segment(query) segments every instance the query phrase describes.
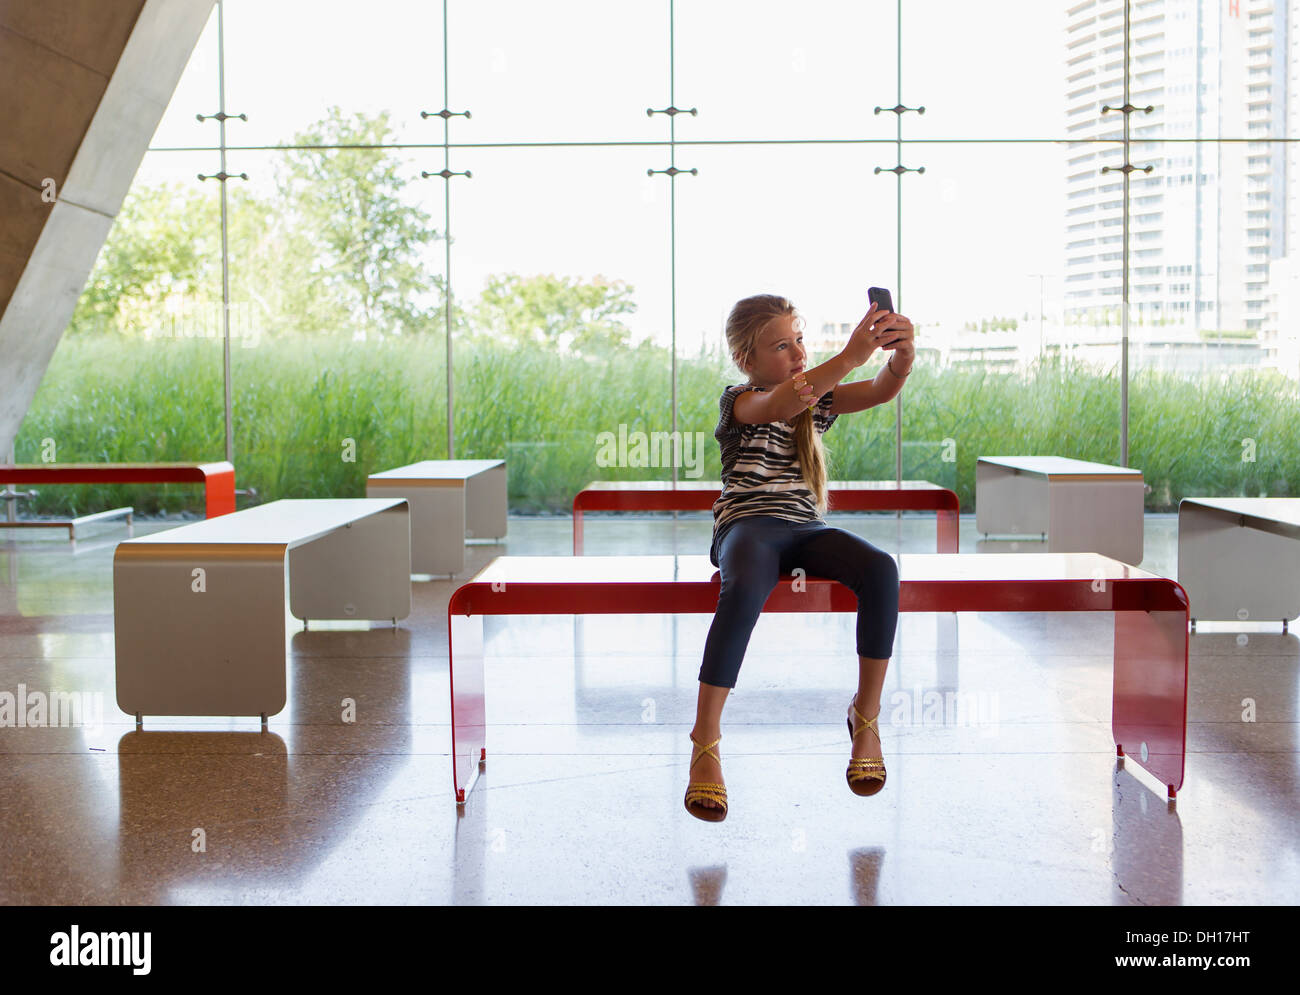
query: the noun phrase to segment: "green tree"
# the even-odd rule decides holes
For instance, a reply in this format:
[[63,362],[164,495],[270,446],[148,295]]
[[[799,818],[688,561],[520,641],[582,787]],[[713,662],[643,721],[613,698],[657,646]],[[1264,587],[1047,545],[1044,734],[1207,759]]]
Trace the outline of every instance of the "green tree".
[[66,331],[71,335],[114,332],[132,335],[165,334],[177,304],[220,298],[221,279],[219,205],[213,191],[167,183],[150,186],[132,186],[103,245]]
[[[345,327],[368,336],[396,334],[425,330],[438,313],[438,302],[422,306],[418,301],[433,287],[442,291],[442,279],[430,279],[419,257],[427,245],[440,237],[430,223],[430,215],[401,199],[411,170],[390,150],[372,147],[395,142],[387,111],[373,117],[358,113],[347,117],[334,105],[323,120],[296,135],[290,144],[352,147],[289,149],[277,169],[276,177],[281,213],[275,220],[282,233],[282,244],[289,245],[291,230],[306,238],[315,251],[305,272],[279,274],[299,282],[295,288],[296,302],[308,327],[339,332]],[[288,253],[287,259],[298,260],[300,253]]]
[[632,298],[633,289],[622,280],[610,280],[599,275],[589,282],[549,274],[527,277],[516,274],[502,274],[489,277],[471,317],[473,333],[516,344],[541,343],[562,351],[570,350],[586,356],[607,355],[610,351],[629,348],[630,331],[619,317],[636,312],[636,305]]
[[315,238],[305,225],[297,223],[297,214],[283,200],[279,188],[272,199],[264,202],[244,186],[232,185],[228,215],[232,303],[249,305],[249,316],[261,334],[329,334],[350,331],[349,325],[339,317],[345,313],[343,303],[310,280],[318,251]]
[[[402,200],[405,167],[389,149],[288,150],[274,166],[272,194],[266,199],[239,180],[227,187],[232,304],[258,325],[258,331],[374,335],[441,329],[443,280],[428,279],[419,254],[440,236],[430,227],[428,214]],[[132,187],[102,249],[70,322],[69,333],[177,334],[178,321],[219,333],[221,290],[220,190],[216,183],[189,185],[171,184]],[[296,136],[293,144],[378,145],[394,140],[386,116],[345,118],[333,107],[327,118]]]

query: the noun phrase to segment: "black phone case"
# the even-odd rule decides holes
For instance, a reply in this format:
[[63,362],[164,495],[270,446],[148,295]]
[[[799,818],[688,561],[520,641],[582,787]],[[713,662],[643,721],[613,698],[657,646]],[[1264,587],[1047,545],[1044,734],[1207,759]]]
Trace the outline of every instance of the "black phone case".
[[[881,311],[894,313],[891,294],[888,289],[876,287],[871,287],[868,291],[869,303],[875,302]],[[886,346],[895,344],[900,339],[895,339],[883,344]]]

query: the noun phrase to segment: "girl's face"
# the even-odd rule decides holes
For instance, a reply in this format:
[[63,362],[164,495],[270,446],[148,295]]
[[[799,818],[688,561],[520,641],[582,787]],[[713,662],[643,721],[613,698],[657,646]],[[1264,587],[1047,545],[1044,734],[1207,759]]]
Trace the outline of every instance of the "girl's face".
[[805,369],[806,353],[803,346],[803,321],[797,315],[779,317],[772,320],[759,336],[744,368],[754,384],[769,387],[777,386]]

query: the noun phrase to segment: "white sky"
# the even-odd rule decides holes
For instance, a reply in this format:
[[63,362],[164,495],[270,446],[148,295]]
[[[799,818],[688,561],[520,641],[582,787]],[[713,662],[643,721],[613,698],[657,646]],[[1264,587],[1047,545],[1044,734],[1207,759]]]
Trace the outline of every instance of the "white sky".
[[[917,324],[1037,312],[1043,272],[1051,311],[1062,266],[1064,144],[991,144],[987,139],[1054,139],[1063,134],[1064,4],[1045,0],[907,0],[903,7],[902,103],[927,110],[903,115],[905,137],[985,141],[906,146],[903,164],[927,170],[903,175],[903,287],[897,272],[895,176],[871,171],[896,164],[895,145],[678,146],[675,165],[699,175],[645,175],[671,165],[668,147],[453,149],[450,166],[474,174],[452,180],[453,286],[464,304],[477,297],[488,274],[502,272],[618,278],[634,284],[639,311],[628,320],[636,337],[668,338],[671,312],[670,183],[676,183],[676,305],[679,353],[692,354],[704,338],[720,343],[723,320],[735,300],[759,291],[790,295],[817,335],[823,321],[855,323],[865,311],[868,285],[890,287],[897,307]],[[668,139],[669,117],[645,111],[669,106],[669,0],[449,0],[450,108],[473,113],[450,121],[452,142],[643,141]],[[678,0],[673,60],[676,104],[700,113],[676,115],[677,140],[844,138],[894,139],[897,115],[871,110],[899,102],[895,1]],[[227,144],[265,145],[286,139],[337,103],[346,111],[390,109],[401,141],[442,143],[443,121],[418,116],[443,107],[443,6],[440,0],[226,0],[225,27],[227,111],[251,118],[227,123]],[[150,147],[216,144],[218,125],[193,118],[217,110],[216,10]],[[217,153],[152,152],[136,178],[145,182],[217,172]],[[443,168],[442,149],[407,150],[415,195],[443,230],[443,179],[418,180],[418,172]],[[271,152],[230,152],[229,171],[248,172],[254,185],[269,181]],[[443,271],[440,242],[429,271]]]

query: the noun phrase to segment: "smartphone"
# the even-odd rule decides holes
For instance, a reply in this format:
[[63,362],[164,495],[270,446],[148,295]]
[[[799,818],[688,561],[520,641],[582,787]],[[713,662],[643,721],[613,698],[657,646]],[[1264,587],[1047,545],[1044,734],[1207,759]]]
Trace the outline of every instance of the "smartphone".
[[883,312],[894,312],[891,295],[888,289],[876,287],[870,287],[868,291],[869,304],[874,303],[878,305],[878,309]]
[[[869,303],[876,303],[880,312],[894,312],[891,295],[888,289],[876,287],[870,287],[868,291]],[[895,344],[900,339],[896,339],[884,344],[886,346]]]

